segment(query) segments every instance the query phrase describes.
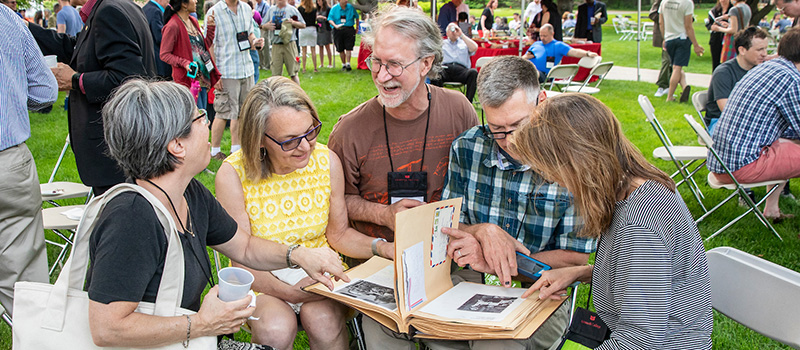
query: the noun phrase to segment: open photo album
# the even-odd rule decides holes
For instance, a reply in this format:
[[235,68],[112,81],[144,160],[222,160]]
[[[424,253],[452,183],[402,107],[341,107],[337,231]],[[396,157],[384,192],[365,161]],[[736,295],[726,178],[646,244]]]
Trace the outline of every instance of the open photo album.
[[440,231],[444,227],[458,227],[462,198],[457,198],[428,204],[403,211],[396,215],[395,232],[395,261],[376,256],[347,271],[351,282],[336,281],[333,292],[317,282],[304,290],[326,296],[356,309],[396,332],[408,333],[418,338],[439,339],[527,339],[557,310],[564,300],[538,300],[538,292],[525,299],[520,298],[525,288],[510,288],[465,282],[453,286],[450,278],[451,260],[446,254],[449,237]]

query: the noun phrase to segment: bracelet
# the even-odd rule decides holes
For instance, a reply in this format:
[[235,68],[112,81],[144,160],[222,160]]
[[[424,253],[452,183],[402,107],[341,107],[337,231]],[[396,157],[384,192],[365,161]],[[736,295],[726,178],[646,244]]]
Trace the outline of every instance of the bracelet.
[[300,267],[298,264],[293,263],[291,259],[291,255],[293,251],[294,250],[299,247],[299,244],[292,244],[288,249],[286,255],[286,262],[288,267],[292,269],[296,269]]
[[371,249],[373,256],[380,256],[380,255],[377,249],[377,245],[379,241],[387,242],[387,240],[383,238],[376,238],[372,241],[371,245]]
[[189,315],[185,315],[188,323],[187,324],[187,328],[186,339],[182,344],[184,348],[188,348],[190,339],[191,325],[191,319]]

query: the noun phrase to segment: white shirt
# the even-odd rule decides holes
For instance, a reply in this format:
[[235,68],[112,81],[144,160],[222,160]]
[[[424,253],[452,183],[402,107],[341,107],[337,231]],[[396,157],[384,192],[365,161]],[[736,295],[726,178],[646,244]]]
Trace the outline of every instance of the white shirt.
[[665,32],[664,39],[666,41],[678,38],[685,39],[687,34],[684,25],[684,17],[687,16],[693,15],[694,5],[691,0],[667,0],[662,2],[659,9],[659,13],[663,15]]
[[527,7],[524,13],[525,21],[530,25],[533,19],[538,13],[542,11],[541,4],[535,2],[531,2]]
[[470,55],[471,55],[465,42],[460,38],[459,38],[454,42],[449,39],[445,39],[443,45],[443,64],[452,63],[458,63],[467,68],[471,67]]

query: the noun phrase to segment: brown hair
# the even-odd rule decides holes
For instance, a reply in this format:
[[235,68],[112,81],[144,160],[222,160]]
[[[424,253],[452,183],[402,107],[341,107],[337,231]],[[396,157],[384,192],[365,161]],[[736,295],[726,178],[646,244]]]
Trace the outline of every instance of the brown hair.
[[[313,10],[317,8],[316,7],[315,0],[301,0],[301,5],[307,13],[308,12]],[[308,24],[306,25],[310,25],[312,24]]]
[[547,179],[558,181],[572,193],[578,214],[583,218],[584,224],[579,234],[585,237],[597,237],[611,225],[616,201],[625,195],[632,180],[637,177],[657,181],[674,192],[675,184],[667,174],[650,164],[633,144],[623,135],[620,124],[610,109],[597,99],[586,94],[572,93],[549,98],[532,111],[528,122],[515,131],[512,138],[512,149],[523,161]]
[[239,132],[241,141],[243,161],[246,176],[250,181],[256,182],[269,177],[274,170],[266,150],[261,145],[273,114],[274,109],[281,107],[289,107],[299,111],[308,112],[315,120],[319,120],[319,115],[310,98],[301,88],[298,84],[283,76],[274,76],[261,81],[252,88],[245,99],[241,112]]
[[782,35],[778,48],[778,54],[781,56],[794,63],[800,63],[800,27],[796,27],[789,29],[786,33]]

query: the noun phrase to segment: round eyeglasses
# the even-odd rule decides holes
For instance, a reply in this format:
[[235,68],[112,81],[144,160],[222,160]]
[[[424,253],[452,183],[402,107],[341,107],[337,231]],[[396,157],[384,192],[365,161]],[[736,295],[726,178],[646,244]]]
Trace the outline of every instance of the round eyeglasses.
[[375,73],[379,73],[382,66],[386,68],[387,73],[393,77],[397,77],[401,75],[405,69],[420,60],[423,57],[421,56],[417,58],[409,64],[405,65],[395,62],[391,62],[383,63],[378,59],[371,56],[365,60],[368,68]]
[[279,141],[268,135],[265,131],[264,135],[274,142],[280,146],[283,151],[288,152],[293,150],[299,147],[303,139],[306,139],[309,143],[315,140],[320,133],[322,124],[321,121],[315,118],[316,125],[312,127],[309,131],[304,134],[290,139],[285,141]]

